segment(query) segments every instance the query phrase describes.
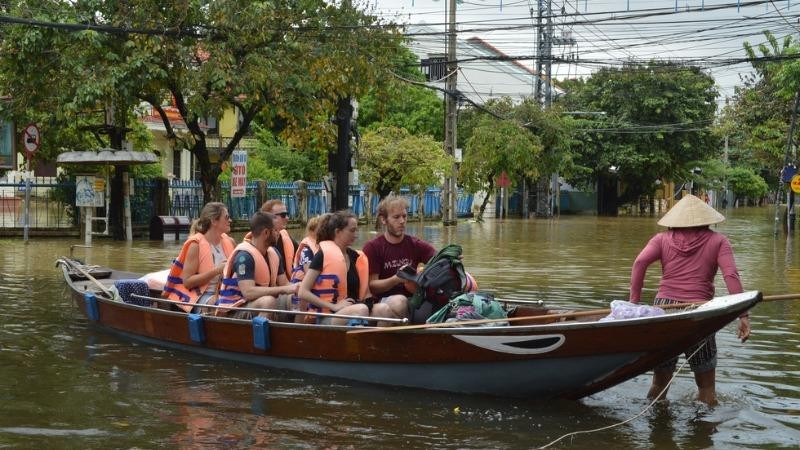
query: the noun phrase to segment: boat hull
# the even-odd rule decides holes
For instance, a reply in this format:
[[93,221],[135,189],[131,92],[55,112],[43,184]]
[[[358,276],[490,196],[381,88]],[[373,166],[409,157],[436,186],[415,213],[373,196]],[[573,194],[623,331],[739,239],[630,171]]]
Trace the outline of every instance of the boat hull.
[[144,343],[177,349],[211,357],[364,382],[465,393],[536,399],[563,398],[577,399],[613,386],[642,373],[678,354],[729,323],[760,300],[760,293],[754,292],[719,298],[696,310],[654,317],[605,322],[575,320],[536,325],[382,330],[374,333],[348,333],[353,327],[325,326],[274,322],[259,330],[253,321],[203,316],[190,316],[184,313],[108,300],[98,296],[90,302],[85,299],[86,291],[96,294],[89,283],[70,280],[65,274],[65,281],[70,285],[75,302],[95,326]]

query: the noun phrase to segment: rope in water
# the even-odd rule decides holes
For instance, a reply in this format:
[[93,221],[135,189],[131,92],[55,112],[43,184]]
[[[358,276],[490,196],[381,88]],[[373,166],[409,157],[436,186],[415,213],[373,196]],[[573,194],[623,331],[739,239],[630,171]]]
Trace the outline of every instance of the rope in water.
[[640,417],[658,402],[671,385],[674,380],[680,372],[697,352],[703,348],[702,344],[679,366],[664,388],[662,390],[643,410],[631,417],[623,421],[603,427],[593,429],[576,431],[565,434],[541,447],[537,447],[537,449],[545,449],[568,437],[597,432],[615,428],[628,423]]

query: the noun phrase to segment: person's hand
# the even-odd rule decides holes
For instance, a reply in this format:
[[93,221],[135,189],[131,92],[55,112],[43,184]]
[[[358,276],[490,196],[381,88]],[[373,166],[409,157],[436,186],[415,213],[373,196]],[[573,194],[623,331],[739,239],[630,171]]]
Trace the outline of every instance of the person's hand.
[[746,342],[750,335],[751,331],[749,316],[744,316],[739,318],[739,321],[737,333],[738,338],[740,339],[742,343]]
[[349,298],[348,298],[343,300],[336,303],[332,304],[331,311],[336,312],[337,312],[356,303],[355,299]]
[[222,275],[224,271],[224,267],[226,266],[227,262],[227,260],[223,260],[215,269],[218,274]]
[[299,283],[291,283],[289,284],[284,286],[284,293],[287,294],[291,294],[296,295],[298,291],[299,285]]

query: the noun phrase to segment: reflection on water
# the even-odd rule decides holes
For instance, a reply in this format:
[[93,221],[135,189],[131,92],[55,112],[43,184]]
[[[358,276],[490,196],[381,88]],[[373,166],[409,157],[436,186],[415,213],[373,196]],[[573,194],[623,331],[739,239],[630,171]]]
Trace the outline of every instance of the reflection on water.
[[[567,401],[541,402],[489,398],[347,383],[336,380],[219,361],[143,345],[91,328],[68,301],[53,262],[78,241],[34,239],[27,246],[16,240],[0,240],[0,296],[7,307],[0,310],[0,446],[69,448],[215,448],[290,447],[527,448],[540,446],[568,432],[612,425],[635,415],[648,404],[643,397],[650,380],[644,375],[578,402]],[[732,325],[719,333],[720,361],[717,374],[720,406],[711,410],[693,401],[696,389],[690,372],[680,372],[669,394],[670,404],[660,404],[626,425],[560,442],[557,448],[584,448],[589,445],[616,448],[751,448],[800,446],[800,302],[785,301],[761,304],[753,312],[754,335],[745,346],[737,342]],[[466,268],[476,276],[482,289],[494,291],[499,297],[545,301],[552,306],[597,307],[627,296],[628,277],[633,258],[658,228],[653,218],[564,217],[554,220],[461,223],[455,228],[442,229],[437,223],[411,224],[410,231],[438,245],[453,242],[464,246]],[[730,236],[745,287],[762,290],[766,295],[800,291],[799,238],[772,237],[772,213],[766,209],[734,210],[718,229]],[[130,244],[96,240],[93,249],[76,249],[76,255],[90,262],[137,272],[165,269],[180,248],[177,242],[137,242]],[[654,265],[647,274],[645,298],[653,298],[660,270]],[[371,225],[361,228],[360,244],[375,235]],[[717,292],[726,292],[720,278]]]

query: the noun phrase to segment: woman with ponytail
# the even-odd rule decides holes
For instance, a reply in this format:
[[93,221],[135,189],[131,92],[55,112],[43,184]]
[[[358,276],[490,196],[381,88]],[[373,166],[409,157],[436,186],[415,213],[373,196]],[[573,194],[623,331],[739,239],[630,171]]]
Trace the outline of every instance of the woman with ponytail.
[[199,305],[207,304],[215,296],[222,271],[235,246],[235,242],[227,234],[230,230],[231,219],[225,204],[218,202],[211,202],[204,206],[199,216],[192,224],[189,237],[183,245],[181,252],[173,262],[162,296],[169,299],[183,303],[176,306],[186,312],[200,312]]

